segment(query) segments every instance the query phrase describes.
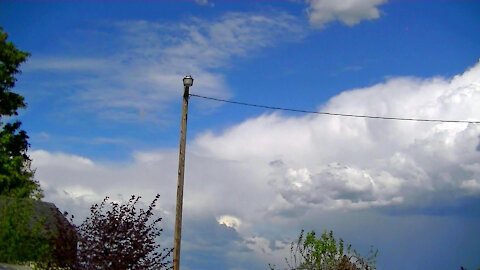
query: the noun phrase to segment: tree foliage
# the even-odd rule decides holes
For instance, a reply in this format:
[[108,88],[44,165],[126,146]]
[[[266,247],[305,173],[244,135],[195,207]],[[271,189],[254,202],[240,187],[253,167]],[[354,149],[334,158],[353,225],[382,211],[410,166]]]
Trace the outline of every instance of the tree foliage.
[[137,209],[136,205],[141,197],[133,195],[128,202],[121,204],[114,202],[108,203],[110,209],[105,209],[108,201],[108,196],[99,204],[94,204],[91,208],[91,215],[78,227],[79,239],[78,252],[80,269],[171,269],[171,263],[169,260],[172,250],[167,248],[161,249],[161,245],[157,241],[163,230],[157,226],[163,218],[157,218],[152,220],[156,203],[159,198],[158,194],[149,206],[147,210],[141,209]]
[[50,257],[50,242],[48,234],[44,231],[44,219],[37,220],[33,219],[33,201],[28,199],[22,199],[18,200],[9,198],[0,198],[0,262],[13,263],[22,263],[32,261],[44,261]]
[[77,235],[75,227],[67,220],[64,217],[53,204],[42,202],[38,200],[13,198],[9,197],[0,197],[0,262],[19,264],[26,264],[35,265],[35,269],[55,269],[59,267],[69,267],[76,264],[77,258]]
[[2,27],[0,27],[0,115],[12,116],[13,115],[18,115],[17,110],[25,107],[24,98],[20,95],[9,91],[14,87],[17,80],[15,76],[21,72],[19,69],[20,64],[26,61],[30,54],[26,52],[17,49],[12,42],[7,42],[8,34],[4,32]]
[[8,36],[0,26],[0,125],[1,129],[0,134],[0,196],[5,196],[19,198],[41,198],[42,194],[38,183],[33,178],[34,172],[30,167],[31,161],[27,154],[29,146],[27,133],[20,129],[21,123],[17,121],[5,124],[3,122],[3,117],[18,116],[18,109],[26,107],[23,96],[11,91],[17,80],[16,75],[20,74],[19,66],[28,59],[29,53],[17,49],[12,42],[7,42]]
[[18,115],[18,109],[27,107],[22,96],[12,91],[17,80],[16,76],[21,73],[19,69],[20,65],[25,62],[30,54],[20,50],[11,42],[7,41],[8,36],[0,26],[0,162],[0,262],[20,263],[30,261],[44,261],[50,258],[51,243],[50,236],[45,228],[44,218],[35,215],[34,203],[33,199],[40,199],[42,195],[39,185],[33,178],[34,172],[30,167],[31,161],[27,154],[29,146],[27,133],[20,129],[21,124],[18,120],[10,123],[4,123],[4,118]]
[[[341,238],[337,241],[334,236],[332,231],[328,232],[323,232],[319,238],[313,230],[305,235],[302,229],[297,242],[291,242],[291,250],[290,258],[285,258],[288,269],[323,270],[371,270],[376,269],[376,258],[378,251],[371,250],[367,257],[363,257],[354,250],[351,249],[351,245],[345,246],[343,239]],[[275,267],[270,265],[271,270]]]
[[65,269],[74,269],[78,264],[77,250],[78,236],[77,229],[73,222],[73,215],[68,218],[68,213],[64,211],[63,216],[57,215],[55,217],[54,230],[49,230],[50,242],[51,246],[50,253],[52,259],[48,260],[46,265],[48,270],[55,267]]

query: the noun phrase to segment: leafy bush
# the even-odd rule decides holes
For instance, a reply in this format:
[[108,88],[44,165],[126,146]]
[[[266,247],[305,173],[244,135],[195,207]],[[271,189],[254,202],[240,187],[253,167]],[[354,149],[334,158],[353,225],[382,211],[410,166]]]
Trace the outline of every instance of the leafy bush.
[[[328,232],[323,232],[321,236],[317,238],[314,231],[308,232],[304,238],[304,231],[302,230],[297,242],[291,242],[291,250],[290,258],[285,258],[288,269],[323,270],[371,270],[376,269],[376,258],[378,251],[371,250],[367,257],[360,256],[356,251],[351,249],[351,244],[345,247],[343,239],[336,240],[332,231]],[[271,270],[276,266],[269,265]]]
[[45,221],[43,218],[35,219],[33,213],[33,201],[28,199],[16,199],[0,197],[0,262],[13,263],[22,263],[30,261],[43,261],[50,256],[50,250],[51,248],[48,234],[46,233],[44,225]]
[[161,218],[150,220],[153,216],[153,210],[160,195],[157,195],[146,211],[142,209],[137,210],[136,205],[140,198],[139,196],[132,196],[128,202],[123,204],[119,204],[115,202],[108,203],[111,208],[105,211],[108,200],[108,196],[99,204],[94,204],[91,208],[91,215],[78,227],[79,241],[78,249],[79,269],[171,269],[171,262],[169,259],[173,249],[163,248],[156,241],[161,234],[163,230],[156,225],[163,219]]

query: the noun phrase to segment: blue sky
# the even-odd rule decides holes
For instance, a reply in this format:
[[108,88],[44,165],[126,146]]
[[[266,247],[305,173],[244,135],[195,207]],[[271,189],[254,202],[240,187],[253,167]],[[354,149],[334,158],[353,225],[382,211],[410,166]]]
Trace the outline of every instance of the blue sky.
[[[480,3],[475,1],[412,1],[352,0],[344,3],[327,0],[305,1],[85,1],[0,1],[0,24],[18,47],[31,53],[15,90],[25,96],[29,107],[18,116],[31,139],[31,156],[47,200],[80,217],[86,214],[90,204],[108,195],[119,200],[133,193],[152,199],[157,192],[163,196],[159,211],[165,218],[167,244],[173,227],[178,140],[183,75],[191,73],[195,80],[191,92],[212,97],[301,109],[402,117],[480,120],[480,82],[480,35]],[[266,269],[269,262],[281,264],[289,243],[302,229],[319,231],[330,229],[363,252],[372,244],[380,249],[378,269],[457,269],[461,265],[472,268],[480,266],[480,212],[480,126],[472,124],[409,123],[306,115],[227,105],[193,98],[190,102],[185,195],[185,215],[182,265],[189,269]]]

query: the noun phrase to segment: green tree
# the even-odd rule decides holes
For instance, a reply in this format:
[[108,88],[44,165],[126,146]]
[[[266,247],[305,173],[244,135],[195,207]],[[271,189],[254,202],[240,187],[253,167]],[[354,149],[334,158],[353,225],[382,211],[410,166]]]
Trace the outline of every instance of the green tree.
[[[319,238],[313,230],[305,235],[302,229],[297,242],[292,242],[290,258],[285,258],[287,269],[324,270],[371,270],[376,269],[376,258],[378,251],[371,250],[367,257],[360,256],[356,251],[351,249],[351,244],[345,247],[343,239],[336,240],[332,231],[328,232],[323,232]],[[271,270],[276,266],[269,265]]]
[[11,91],[14,87],[17,80],[16,75],[20,74],[19,66],[29,57],[29,53],[17,49],[13,43],[7,41],[8,36],[0,26],[0,125],[1,129],[0,134],[0,196],[5,196],[19,198],[33,198],[40,199],[42,195],[38,182],[33,179],[34,172],[30,167],[31,161],[27,154],[29,145],[27,133],[20,129],[21,122],[17,121],[10,123],[3,123],[3,118],[10,117],[18,115],[18,109],[26,107],[23,96]]
[[0,262],[13,263],[19,263],[47,261],[51,252],[50,239],[49,235],[45,231],[43,219],[35,220],[33,213],[33,201],[29,199],[4,198],[0,198]]
[[0,26],[0,163],[0,262],[17,263],[32,261],[45,261],[51,257],[51,236],[45,228],[45,219],[35,214],[34,204],[43,196],[38,183],[33,179],[34,173],[30,166],[31,161],[27,154],[29,146],[27,133],[20,129],[21,122],[15,121],[4,123],[5,118],[9,119],[18,115],[18,109],[25,108],[26,105],[22,96],[12,91],[17,80],[16,76],[21,73],[18,67],[28,58],[29,53],[17,49],[13,43],[7,41],[8,36]]

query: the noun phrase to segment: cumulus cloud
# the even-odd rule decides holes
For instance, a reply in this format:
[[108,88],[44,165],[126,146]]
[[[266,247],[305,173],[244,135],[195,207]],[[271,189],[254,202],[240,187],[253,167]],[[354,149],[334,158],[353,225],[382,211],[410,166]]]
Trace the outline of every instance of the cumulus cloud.
[[[269,200],[261,203],[257,200],[243,201],[247,192],[252,196],[268,198],[267,186],[251,189],[255,181],[262,178],[261,173],[244,171],[249,165],[222,160],[208,159],[194,152],[188,152],[184,198],[182,256],[185,269],[211,269],[213,265],[222,269],[230,269],[244,265],[241,269],[258,268],[264,266],[249,248],[240,232],[246,232],[252,227],[251,220],[244,222],[237,216],[247,217],[252,210],[265,208]],[[132,161],[125,164],[119,164],[104,162],[94,162],[89,159],[75,155],[60,153],[52,153],[42,150],[30,151],[36,172],[36,177],[44,190],[46,201],[54,202],[59,209],[76,215],[75,222],[80,223],[89,213],[89,207],[94,203],[99,203],[106,195],[116,202],[125,201],[133,194],[142,196],[141,202],[147,204],[157,193],[161,194],[155,214],[163,217],[162,226],[165,230],[161,240],[167,247],[172,246],[173,232],[175,217],[175,202],[176,194],[178,151],[158,151],[133,153]]]
[[[31,151],[30,156],[34,161],[34,165],[37,169],[36,176],[45,192],[46,200],[56,202],[58,207],[70,212],[81,210],[75,214],[80,219],[88,214],[89,205],[95,202],[100,202],[106,195],[115,200],[119,201],[133,194],[142,195],[148,200],[152,200],[156,193],[161,193],[166,213],[171,211],[168,207],[172,207],[172,203],[167,203],[175,198],[168,193],[162,193],[162,189],[174,188],[174,182],[162,181],[163,177],[155,176],[156,170],[152,172],[153,163],[138,159],[143,161],[138,163],[134,161],[134,165],[124,166],[121,164],[102,164],[80,156],[61,153],[52,153],[42,150]],[[157,159],[167,166],[174,166],[173,161],[168,160]],[[157,180],[158,189],[152,189],[151,184]]]
[[316,207],[335,208],[345,206],[350,206],[354,208],[373,206],[379,206],[402,201],[402,198],[398,191],[402,182],[401,179],[395,178],[387,172],[371,172],[353,167],[337,164],[330,164],[320,169],[314,174],[310,173],[306,168],[295,170],[289,167],[284,174],[279,177],[280,181],[276,180],[272,183],[278,190],[281,196],[288,202],[298,207]]
[[[456,209],[463,203],[469,203],[471,210],[480,207],[480,155],[479,146],[480,124],[470,124],[410,122],[349,118],[315,115],[284,115],[276,113],[266,113],[216,133],[207,131],[195,138],[187,147],[184,213],[186,220],[205,220],[206,224],[210,224],[233,239],[229,256],[251,260],[252,253],[262,258],[280,257],[278,252],[285,252],[285,231],[296,230],[309,224],[325,224],[339,213],[396,209],[416,209],[424,214],[433,213],[427,209],[451,206]],[[89,202],[101,200],[105,194],[120,199],[134,193],[150,198],[161,192],[161,210],[172,229],[176,186],[177,150],[164,150],[134,153],[131,161],[124,164],[104,163],[72,155],[37,150],[31,153],[37,177],[45,191],[46,198],[65,210],[88,209]],[[366,88],[348,90],[334,97],[320,107],[321,111],[388,116],[396,116],[435,119],[455,119],[480,120],[480,63],[461,74],[450,78],[393,78]],[[191,242],[192,252],[200,252],[196,248],[209,243],[205,237]],[[460,211],[449,215],[462,215]]]
[[[233,160],[255,160],[260,164],[271,167],[270,184],[281,197],[271,209],[290,211],[299,208],[363,208],[367,207],[417,203],[426,196],[431,197],[430,203],[445,199],[451,200],[465,196],[476,190],[477,169],[480,152],[476,150],[479,141],[480,126],[475,124],[427,123],[359,119],[319,116],[284,116],[273,113],[250,119],[217,135],[207,132],[199,137],[196,142],[202,152],[217,158]],[[478,77],[480,73],[480,64],[462,74],[451,78],[392,78],[383,83],[365,88],[346,91],[335,97],[319,109],[323,111],[385,116],[399,116],[432,119],[461,119],[478,120],[475,116],[479,116],[480,88]]]
[[387,1],[385,0],[346,0],[342,1],[328,0],[307,0],[309,6],[307,10],[311,25],[318,27],[323,27],[326,23],[338,20],[339,21],[349,26],[353,26],[363,20],[370,20],[380,18],[380,12],[377,7]]

